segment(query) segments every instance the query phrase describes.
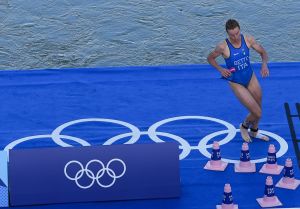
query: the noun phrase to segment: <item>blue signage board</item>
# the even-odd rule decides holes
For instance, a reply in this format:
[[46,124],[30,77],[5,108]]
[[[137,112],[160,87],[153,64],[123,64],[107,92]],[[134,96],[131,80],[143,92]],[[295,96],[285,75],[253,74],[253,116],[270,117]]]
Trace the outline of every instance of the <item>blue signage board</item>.
[[171,198],[180,196],[179,154],[178,145],[174,143],[155,143],[151,144],[140,144],[79,147],[28,149],[10,150],[9,155],[8,173],[9,178],[10,205],[14,206],[57,203],[120,200],[158,198]]

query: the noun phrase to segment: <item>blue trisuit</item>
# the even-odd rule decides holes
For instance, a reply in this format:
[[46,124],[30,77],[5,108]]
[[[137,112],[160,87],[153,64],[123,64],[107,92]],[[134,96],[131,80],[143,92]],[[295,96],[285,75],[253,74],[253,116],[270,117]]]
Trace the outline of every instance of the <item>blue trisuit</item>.
[[246,89],[251,79],[253,72],[252,68],[250,64],[249,49],[246,43],[243,35],[241,35],[241,45],[239,48],[235,48],[230,42],[227,38],[226,42],[229,48],[230,54],[229,58],[224,58],[226,65],[228,69],[233,68],[235,68],[235,72],[231,73],[231,76],[227,77],[228,78],[222,77],[223,78],[232,82],[240,84],[246,87]]

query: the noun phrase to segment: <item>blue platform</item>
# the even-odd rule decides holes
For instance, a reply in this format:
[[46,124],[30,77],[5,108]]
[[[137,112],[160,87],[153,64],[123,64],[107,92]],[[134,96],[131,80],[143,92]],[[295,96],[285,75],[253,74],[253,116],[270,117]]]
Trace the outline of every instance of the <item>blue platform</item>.
[[[235,173],[233,163],[239,159],[242,142],[238,128],[239,124],[248,112],[234,96],[225,80],[221,80],[218,72],[207,65],[184,65],[180,66],[124,67],[107,67],[103,68],[0,71],[0,95],[1,99],[0,120],[0,148],[4,150],[46,147],[103,145],[130,143],[158,143],[164,141],[174,141],[179,144],[180,154],[181,198],[125,201],[64,204],[38,206],[38,208],[59,208],[154,209],[211,209],[222,202],[224,183],[231,184],[235,204],[238,204],[240,209],[249,209],[260,208],[255,199],[263,196],[265,179],[267,175],[258,173],[250,174]],[[300,63],[269,63],[270,77],[261,79],[258,63],[253,65],[263,90],[263,114],[260,129],[271,138],[270,142],[255,140],[250,145],[251,160],[257,163],[257,170],[261,169],[266,157],[269,144],[274,144],[278,152],[278,163],[282,165],[287,157],[293,158],[295,177],[299,179],[300,175],[297,158],[298,153],[296,148],[297,142],[293,140],[286,110],[285,103],[289,104],[295,135],[299,136],[300,122],[295,104],[300,102]],[[202,169],[210,157],[211,145],[214,140],[220,141],[222,158],[231,163],[224,172],[215,172]],[[300,206],[300,188],[294,191],[276,188],[275,193],[286,208]],[[273,176],[274,184],[283,176]],[[28,206],[23,208],[37,208]]]

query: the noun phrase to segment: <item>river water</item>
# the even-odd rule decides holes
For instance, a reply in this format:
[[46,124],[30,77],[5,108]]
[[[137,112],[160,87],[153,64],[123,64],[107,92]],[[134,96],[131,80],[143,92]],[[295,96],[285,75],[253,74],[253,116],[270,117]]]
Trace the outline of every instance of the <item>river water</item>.
[[[292,62],[299,61],[300,35],[300,0],[257,0],[247,1],[235,0],[229,1],[207,0],[116,0],[26,0],[0,0],[0,69],[29,69],[62,68],[96,67],[105,66],[133,66],[199,64],[207,64],[206,57],[216,44],[226,37],[224,25],[228,18],[236,18],[240,23],[242,32],[254,36],[258,42],[262,44],[268,53],[270,62]],[[252,62],[260,62],[259,56],[252,50]]]

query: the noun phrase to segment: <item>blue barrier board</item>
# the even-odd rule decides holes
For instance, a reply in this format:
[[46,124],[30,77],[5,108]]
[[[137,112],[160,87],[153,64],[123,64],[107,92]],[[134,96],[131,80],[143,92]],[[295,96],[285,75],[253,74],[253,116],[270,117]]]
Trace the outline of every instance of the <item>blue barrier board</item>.
[[143,144],[123,145],[80,147],[31,149],[11,150],[9,154],[9,180],[10,202],[12,206],[60,203],[116,200],[165,198],[180,197],[180,192],[178,146],[176,143],[159,143],[157,144]]

